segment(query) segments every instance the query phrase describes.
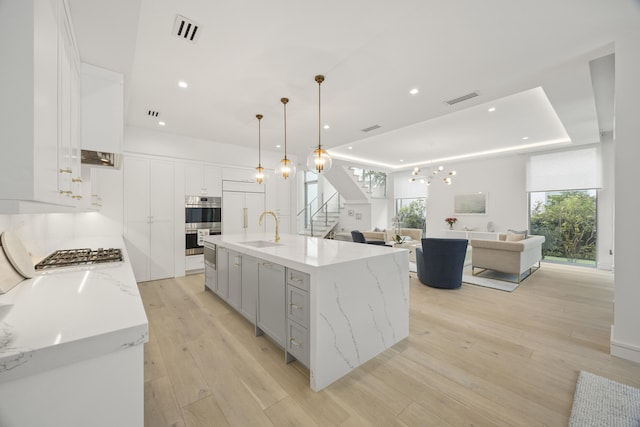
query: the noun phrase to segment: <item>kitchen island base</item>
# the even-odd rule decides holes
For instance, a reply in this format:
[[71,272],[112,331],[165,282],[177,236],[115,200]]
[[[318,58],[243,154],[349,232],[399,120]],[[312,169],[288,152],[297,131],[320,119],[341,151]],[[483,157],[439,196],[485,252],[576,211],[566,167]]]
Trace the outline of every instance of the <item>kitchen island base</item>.
[[[409,293],[408,254],[407,250],[291,235],[281,236],[279,243],[270,243],[264,235],[241,234],[207,237],[204,246],[216,246],[218,255],[217,270],[208,270],[208,274],[217,274],[217,280],[204,279],[208,283],[215,283],[213,291],[235,308],[234,300],[229,298],[231,287],[237,287],[241,296],[246,289],[252,293],[257,289],[257,314],[255,318],[245,316],[257,326],[256,333],[263,333],[285,349],[285,361],[296,359],[309,368],[311,390],[319,391],[408,336],[409,330]],[[242,278],[231,280],[230,268],[240,269],[244,257],[257,260],[259,265],[284,268],[287,276],[277,283],[271,278],[267,278],[268,286],[264,286],[260,279],[265,276],[259,273],[257,283]],[[233,259],[221,262],[220,254],[233,253]],[[258,247],[254,242],[267,242]]]

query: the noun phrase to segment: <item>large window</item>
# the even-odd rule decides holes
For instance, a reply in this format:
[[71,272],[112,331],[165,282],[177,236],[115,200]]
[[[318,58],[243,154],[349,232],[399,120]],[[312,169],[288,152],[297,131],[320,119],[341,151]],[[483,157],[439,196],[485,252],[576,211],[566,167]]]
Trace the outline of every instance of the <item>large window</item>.
[[596,230],[597,194],[596,190],[575,190],[571,191],[530,192],[530,234],[546,236],[542,251],[543,260],[591,266],[596,266],[597,235]]
[[398,220],[398,227],[403,228],[415,228],[423,230],[424,235],[426,224],[426,198],[404,198],[402,199],[396,199],[396,216]]

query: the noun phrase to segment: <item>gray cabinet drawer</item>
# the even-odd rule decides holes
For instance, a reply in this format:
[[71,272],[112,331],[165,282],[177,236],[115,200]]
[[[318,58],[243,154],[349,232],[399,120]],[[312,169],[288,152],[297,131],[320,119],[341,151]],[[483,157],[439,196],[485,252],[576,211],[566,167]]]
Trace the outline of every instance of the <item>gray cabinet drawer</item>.
[[309,353],[308,332],[307,328],[301,326],[295,322],[289,320],[287,335],[288,335],[287,344],[287,352],[293,356],[305,366],[309,368]]
[[289,320],[293,320],[302,326],[308,327],[309,321],[308,292],[291,285],[287,285],[287,315]]
[[295,286],[308,292],[309,290],[309,286],[310,278],[309,274],[305,273],[289,268],[287,268],[287,283],[291,285]]

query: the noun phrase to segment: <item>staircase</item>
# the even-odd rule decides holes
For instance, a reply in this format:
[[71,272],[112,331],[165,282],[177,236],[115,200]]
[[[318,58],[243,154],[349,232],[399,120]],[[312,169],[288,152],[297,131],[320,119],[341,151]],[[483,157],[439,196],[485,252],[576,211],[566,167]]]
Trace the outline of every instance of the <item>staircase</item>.
[[316,200],[313,201],[297,214],[298,230],[298,234],[309,236],[324,238],[328,236],[334,229],[337,225],[340,217],[340,211],[342,208],[343,201],[339,193],[336,192],[324,203],[318,208],[314,210],[314,205],[317,205]]

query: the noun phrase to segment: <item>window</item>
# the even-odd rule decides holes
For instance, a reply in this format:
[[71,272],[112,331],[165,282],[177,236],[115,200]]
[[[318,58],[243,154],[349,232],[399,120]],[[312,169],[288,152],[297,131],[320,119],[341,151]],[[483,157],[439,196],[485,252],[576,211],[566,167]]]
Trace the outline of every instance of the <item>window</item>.
[[400,199],[396,199],[396,208],[395,210],[399,228],[414,228],[421,229],[424,235],[426,224],[426,198],[404,198]]
[[542,249],[542,253],[544,261],[550,261],[590,266],[596,266],[597,238],[596,228],[597,220],[596,216],[597,208],[597,192],[594,188],[590,190],[556,191],[548,192],[530,192],[530,228],[531,234],[545,236],[545,242]]

